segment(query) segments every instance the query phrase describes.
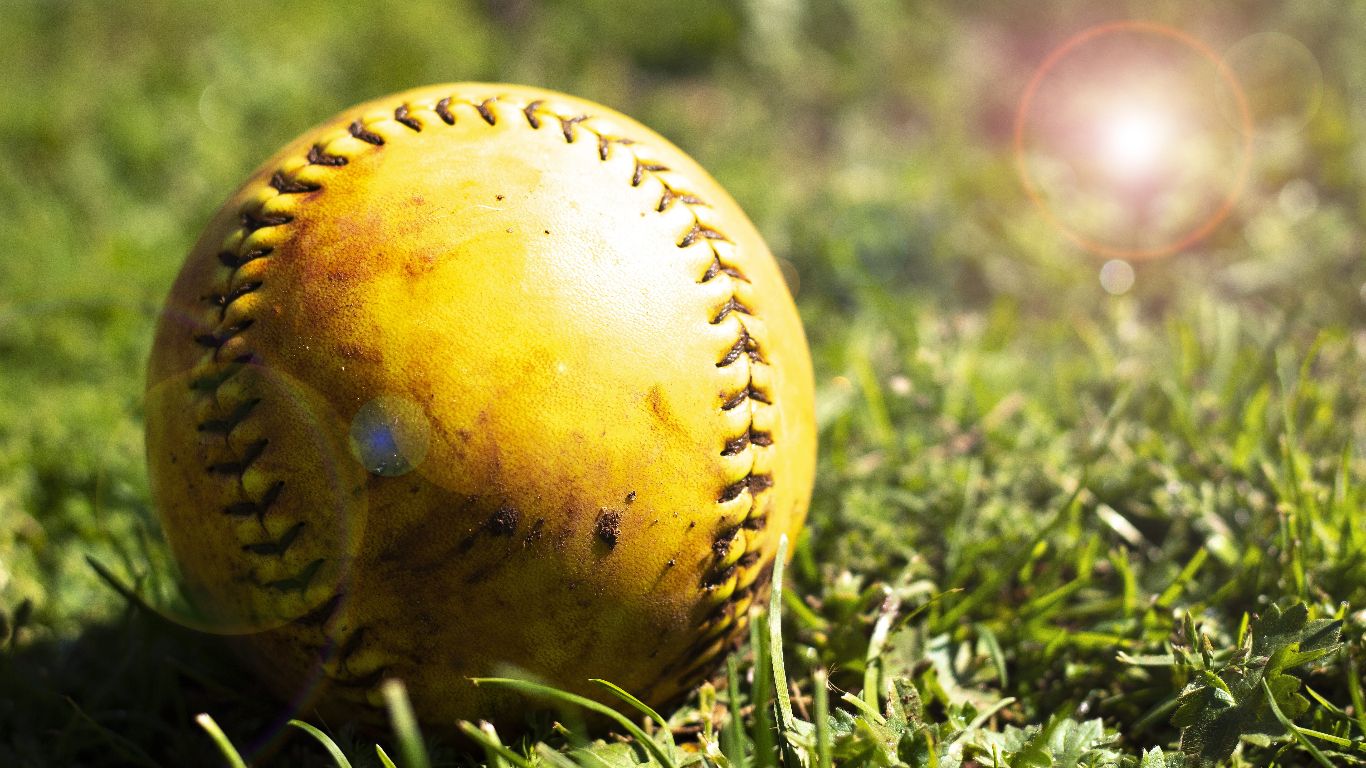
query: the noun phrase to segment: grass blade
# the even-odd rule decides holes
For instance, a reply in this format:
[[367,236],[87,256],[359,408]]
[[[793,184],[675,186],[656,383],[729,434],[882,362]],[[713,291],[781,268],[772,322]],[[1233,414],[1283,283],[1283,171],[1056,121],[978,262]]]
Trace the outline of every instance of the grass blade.
[[982,643],[986,646],[999,680],[999,687],[1003,690],[1008,689],[1008,672],[1004,652],[995,633],[983,623],[975,623],[973,627]]
[[845,693],[841,696],[841,700],[858,710],[872,721],[880,725],[886,724],[886,718],[879,712],[860,697],[850,693]]
[[775,728],[772,717],[772,678],[768,648],[767,615],[756,610],[751,613],[750,632],[750,643],[753,655],[751,694],[753,724],[752,739],[754,745],[753,765],[758,768],[776,764]]
[[389,679],[384,682],[381,689],[390,717],[391,724],[399,743],[399,748],[405,764],[405,768],[430,768],[430,762],[409,700],[402,682],[396,679]]
[[636,697],[615,684],[601,678],[592,678],[591,681],[605,687],[615,695],[649,717],[659,725],[671,756],[675,755],[676,747],[672,733],[667,722],[657,711],[645,704]]
[[291,719],[287,724],[307,732],[327,750],[338,768],[353,768],[342,751],[330,737],[312,725],[296,719]]
[[1268,683],[1263,679],[1261,683],[1271,711],[1277,720],[1291,733],[1304,749],[1310,753],[1316,761],[1327,768],[1334,768],[1334,764],[1308,739],[1295,724],[1284,715],[1277,703]]
[[1207,548],[1201,547],[1182,569],[1173,581],[1161,594],[1154,604],[1164,610],[1170,609],[1174,603],[1204,564],[1209,554]]
[[247,764],[218,725],[208,713],[201,713],[195,717],[195,722],[208,733],[231,768],[247,768]]
[[741,716],[739,678],[737,657],[732,653],[727,659],[727,704],[729,711],[729,721],[720,734],[722,753],[734,768],[744,768],[744,759],[743,720]]
[[787,535],[783,534],[779,539],[772,575],[768,628],[769,632],[769,655],[774,681],[774,690],[778,706],[780,727],[784,733],[794,730],[794,722],[783,653],[781,611],[783,586],[782,582],[785,558],[788,544]]
[[1344,655],[1347,661],[1348,677],[1347,675],[1349,693],[1360,729],[1366,734],[1366,693],[1363,693],[1362,675],[1354,657],[1349,653]]
[[575,760],[543,743],[538,743],[535,748],[536,753],[544,763],[548,764],[553,768],[612,768],[612,766],[592,751],[582,748],[574,750]]
[[614,709],[591,699],[545,685],[528,681],[509,678],[471,678],[472,682],[478,685],[488,684],[512,689],[530,695],[573,705],[610,718],[624,729],[662,766],[669,768],[677,768],[672,756],[665,753],[659,744],[630,719]]
[[156,768],[161,764],[154,759],[141,747],[120,733],[106,726],[93,718],[74,700],[68,697],[68,701],[74,713],[80,722],[106,739],[110,749],[115,752],[130,765],[136,764]]
[[828,684],[828,674],[824,668],[818,668],[813,675],[814,721],[816,736],[816,747],[815,764],[816,768],[833,768],[833,751],[829,720],[830,714]]
[[878,708],[882,677],[881,672],[881,657],[900,608],[900,600],[890,588],[883,587],[883,598],[879,610],[879,615],[870,638],[865,656],[865,667],[863,695],[865,701],[874,708]]
[[487,768],[507,768],[507,762],[500,749],[503,745],[492,722],[482,721],[478,725],[478,730],[485,735],[487,742],[495,749],[486,749]]
[[502,744],[495,731],[489,723],[482,723],[478,726],[468,721],[459,721],[458,726],[463,733],[484,749],[489,768],[499,768],[508,762],[517,768],[531,768],[531,762]]

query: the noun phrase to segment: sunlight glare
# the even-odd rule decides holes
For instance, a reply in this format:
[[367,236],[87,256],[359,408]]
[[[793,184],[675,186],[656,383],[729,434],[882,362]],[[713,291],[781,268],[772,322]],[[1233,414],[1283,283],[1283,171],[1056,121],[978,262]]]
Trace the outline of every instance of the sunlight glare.
[[1151,176],[1160,164],[1165,152],[1169,150],[1174,132],[1170,118],[1162,111],[1149,107],[1132,107],[1105,115],[1100,127],[1101,135],[1100,149],[1105,167],[1114,175],[1124,180],[1138,180]]

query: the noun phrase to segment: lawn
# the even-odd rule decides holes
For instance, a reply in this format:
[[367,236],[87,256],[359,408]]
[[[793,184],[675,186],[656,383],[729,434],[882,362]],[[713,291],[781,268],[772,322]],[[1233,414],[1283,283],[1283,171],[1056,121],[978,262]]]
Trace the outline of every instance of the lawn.
[[[241,753],[257,765],[339,765],[245,675],[220,642],[175,620],[173,575],[150,501],[142,440],[143,372],[158,310],[194,238],[226,195],[280,144],[345,106],[419,84],[466,80],[522,82],[578,94],[635,116],[691,152],[743,205],[786,266],[816,362],[820,459],[810,518],[770,610],[728,666],[660,725],[643,713],[648,741],[586,740],[571,707],[521,740],[429,730],[424,748],[405,724],[381,732],[293,713],[334,740],[354,765],[382,765],[377,743],[403,768],[474,763],[507,766],[706,762],[719,768],[779,765],[1350,765],[1366,763],[1366,257],[1366,5],[1358,3],[898,3],[887,0],[402,3],[385,8],[335,3],[71,3],[13,0],[0,28],[0,432],[0,766],[224,765],[226,757],[195,716],[207,712]],[[1016,111],[1042,61],[1080,31],[1127,17],[1155,21],[1204,43],[1243,85],[1247,118],[1232,139],[1181,161],[1184,183],[1230,189],[1231,206],[1198,240],[1173,249],[1169,208],[1087,207],[1086,176],[1023,163],[1053,218],[1028,195],[1014,154]],[[1201,93],[1226,81],[1191,76],[1204,128],[1239,110]],[[1213,61],[1169,36],[1158,47],[1208,69]],[[1038,140],[1033,151],[1066,155],[1068,143]]]

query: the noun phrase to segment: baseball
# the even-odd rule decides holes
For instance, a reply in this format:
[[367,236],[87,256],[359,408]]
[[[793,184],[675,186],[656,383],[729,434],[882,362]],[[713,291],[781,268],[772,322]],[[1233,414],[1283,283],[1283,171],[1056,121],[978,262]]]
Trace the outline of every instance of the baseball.
[[363,719],[383,712],[378,683],[391,676],[405,681],[420,719],[440,723],[480,718],[514,726],[533,703],[510,691],[471,684],[471,677],[517,673],[605,701],[589,678],[606,678],[655,706],[675,701],[708,675],[745,630],[748,610],[764,593],[780,535],[795,536],[807,515],[816,451],[811,362],[799,317],[775,260],[739,206],[697,163],[653,131],[605,107],[565,95],[522,86],[466,83],[416,89],[360,105],[309,131],[266,162],[221,208],[187,257],[159,320],[149,367],[146,409],[148,460],[155,504],[195,608],[234,643],[278,696]]

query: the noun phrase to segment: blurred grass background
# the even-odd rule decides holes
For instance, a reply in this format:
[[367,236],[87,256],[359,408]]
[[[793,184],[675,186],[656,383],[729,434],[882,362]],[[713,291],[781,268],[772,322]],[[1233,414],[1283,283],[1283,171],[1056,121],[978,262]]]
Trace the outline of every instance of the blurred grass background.
[[[1032,3],[752,0],[407,3],[379,6],[337,3],[55,2],[8,0],[0,32],[0,473],[0,614],[9,654],[33,651],[0,682],[0,755],[30,765],[41,755],[91,758],[103,740],[190,731],[188,715],[165,702],[179,677],[134,694],[97,685],[123,674],[107,650],[137,643],[175,655],[176,641],[152,629],[126,630],[126,605],[83,561],[90,554],[132,578],[147,571],[142,536],[155,536],[140,442],[142,373],[157,309],[201,225],[246,174],[283,142],[347,105],[419,84],[464,80],[523,82],[576,93],[640,118],[693,154],[734,194],[793,272],[819,375],[822,459],[809,539],[797,564],[797,588],[815,594],[845,578],[914,581],[968,591],[940,602],[919,624],[945,633],[972,620],[993,627],[1017,669],[1022,723],[1053,706],[1105,701],[1113,670],[1073,666],[1049,633],[1139,619],[1141,605],[1086,609],[1087,589],[1150,603],[1200,551],[1211,560],[1172,601],[1226,624],[1283,598],[1366,607],[1360,491],[1366,453],[1366,262],[1361,253],[1366,207],[1366,3],[1093,3],[1059,0]],[[1253,33],[1283,32],[1311,50],[1323,81],[1313,113],[1301,127],[1259,113],[1248,184],[1228,219],[1196,247],[1165,259],[1136,263],[1133,290],[1111,296],[1096,277],[1101,264],[1051,228],[1022,192],[1010,152],[1013,113],[1029,76],[1048,51],[1091,24],[1136,17],[1176,25],[1223,51]],[[1077,613],[1014,614],[1033,597],[1078,578],[1076,552],[1128,562],[1137,585],[1114,586],[1115,565],[1059,600]],[[991,561],[1036,547],[1037,587],[993,581]],[[1120,732],[1142,744],[1169,743],[1176,733],[1162,722]],[[804,638],[813,657],[837,663],[845,652],[829,634]],[[1141,697],[1105,712],[1111,728],[1137,718],[1153,702]],[[1312,513],[1311,525],[1287,535],[1286,520]],[[1067,514],[1042,536],[1037,523],[1061,508]],[[147,758],[174,763],[178,740]],[[55,732],[77,735],[65,746],[43,743]],[[147,723],[128,713],[148,701]]]

